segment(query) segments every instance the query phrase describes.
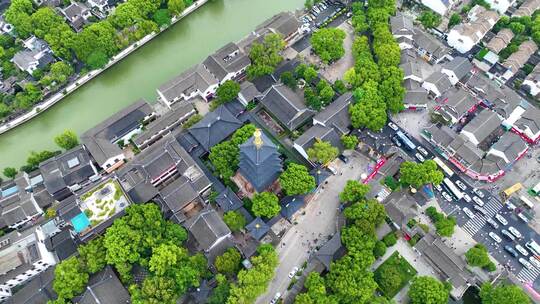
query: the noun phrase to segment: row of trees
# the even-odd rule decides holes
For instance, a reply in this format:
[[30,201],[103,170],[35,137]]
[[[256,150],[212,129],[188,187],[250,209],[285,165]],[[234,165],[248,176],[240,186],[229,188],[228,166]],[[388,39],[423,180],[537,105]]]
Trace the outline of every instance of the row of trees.
[[353,3],[353,25],[358,33],[365,33],[369,28],[373,40],[372,47],[370,48],[368,36],[362,35],[356,38],[353,45],[353,55],[355,59],[355,66],[345,73],[344,79],[354,90],[354,103],[350,109],[351,120],[353,127],[358,128],[366,127],[377,132],[387,123],[387,111],[397,113],[404,109],[403,100],[405,91],[402,85],[403,72],[398,66],[400,62],[400,48],[390,31],[388,23],[390,15],[395,14],[395,4],[389,1],[379,1],[370,2],[366,13],[361,3]]
[[511,42],[498,54],[503,59],[505,59],[518,50],[520,44],[527,40],[531,39],[538,45],[540,45],[540,12],[535,12],[531,18],[531,16],[515,17],[502,16],[494,27],[492,31],[497,32],[504,28],[510,29],[515,35]]

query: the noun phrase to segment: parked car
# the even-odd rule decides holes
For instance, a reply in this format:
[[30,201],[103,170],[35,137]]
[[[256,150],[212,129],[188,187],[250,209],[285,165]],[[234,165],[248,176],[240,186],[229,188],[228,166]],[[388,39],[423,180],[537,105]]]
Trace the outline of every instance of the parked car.
[[420,162],[424,162],[425,160],[425,159],[420,153],[416,153],[415,156]]
[[510,232],[511,233],[517,238],[522,238],[522,234],[515,228],[511,226],[508,229]]
[[349,158],[348,157],[343,155],[344,154],[340,154],[338,157],[339,159],[345,163],[348,163],[349,162]]
[[427,157],[428,156],[428,152],[424,147],[420,146],[418,146],[417,149],[420,153]]
[[295,266],[291,271],[288,276],[291,279],[295,276],[299,269],[299,268]]
[[512,256],[515,258],[517,258],[519,255],[517,251],[515,249],[508,245],[507,245],[505,246],[504,247],[505,251],[506,251]]
[[529,219],[522,213],[524,212],[519,213],[517,214],[520,219],[526,223],[528,223]]
[[397,131],[399,130],[398,126],[392,122],[388,122],[388,125],[392,130]]
[[524,267],[528,269],[532,269],[533,268],[532,264],[528,262],[528,261],[523,258],[519,258],[519,263],[523,265]]
[[503,226],[505,226],[509,223],[508,222],[502,215],[498,214],[496,214],[495,217]]
[[512,202],[508,201],[507,203],[506,201],[506,207],[510,210],[512,211],[516,209],[516,207]]
[[443,189],[441,185],[436,185],[434,186],[436,190],[440,192],[444,190]]
[[458,180],[455,181],[457,182],[455,182],[458,187],[462,190],[464,191],[468,188],[467,187],[462,181]]
[[505,229],[502,229],[501,232],[501,234],[509,239],[509,240],[514,241],[516,240],[514,239],[516,239],[514,235],[513,235]]
[[470,196],[468,194],[464,193],[463,195],[463,199],[468,203],[470,203],[472,200]]
[[472,188],[474,189],[472,190],[478,197],[483,198],[485,197],[484,193],[480,190],[476,188]]
[[485,216],[487,215],[487,211],[483,208],[479,206],[475,205],[473,206],[474,210],[475,210]]
[[496,233],[492,232],[490,232],[489,235],[496,243],[501,243],[502,241],[502,240]]
[[498,223],[494,220],[492,219],[494,218],[491,218],[487,219],[487,222],[492,228],[497,229],[499,228],[499,224],[496,224]]
[[281,293],[279,292],[277,292],[274,297],[271,301],[270,304],[276,304],[281,297]]
[[466,206],[465,208],[464,206],[463,211],[469,218],[473,219],[475,216],[473,212],[469,209]]
[[473,198],[472,198],[474,202],[478,205],[482,207],[483,205],[484,207],[484,202],[479,198],[477,196],[473,196]]
[[522,255],[527,256],[529,255],[528,251],[523,247],[519,244],[515,245],[516,250],[522,254]]
[[453,201],[452,200],[452,198],[448,193],[443,191],[442,194],[443,198],[449,202]]
[[535,266],[536,268],[540,268],[540,262],[536,257],[532,256],[530,257],[529,258],[529,262]]

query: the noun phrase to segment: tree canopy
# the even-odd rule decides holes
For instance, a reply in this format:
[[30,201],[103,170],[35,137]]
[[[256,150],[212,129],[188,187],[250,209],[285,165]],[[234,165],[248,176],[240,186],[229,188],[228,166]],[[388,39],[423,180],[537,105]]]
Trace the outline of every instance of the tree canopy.
[[482,244],[477,244],[468,250],[465,255],[468,264],[474,267],[475,266],[487,269],[488,271],[492,271],[496,270],[496,267],[489,257],[488,249]]
[[343,42],[346,36],[345,32],[343,30],[336,28],[323,28],[313,33],[311,40],[312,47],[314,51],[321,59],[325,63],[329,63],[337,60],[344,56],[345,52],[343,45]]
[[366,127],[373,131],[380,131],[387,123],[386,105],[379,94],[377,83],[372,80],[368,80],[359,88],[355,90],[353,95],[355,102],[349,109],[349,114],[350,112],[352,126],[355,128],[361,128]]
[[220,104],[232,101],[233,99],[237,97],[239,92],[240,92],[240,85],[236,82],[232,80],[227,80],[221,86],[220,85],[216,91],[217,100]]
[[501,284],[503,285],[494,286],[488,283],[484,283],[481,288],[480,292],[480,296],[482,300],[482,304],[528,304],[532,303],[531,299],[527,295],[520,287],[513,285],[509,285]]
[[58,297],[65,300],[69,300],[83,291],[88,281],[89,277],[88,273],[85,272],[83,265],[77,258],[73,256],[63,261],[57,265],[54,271],[54,277],[53,288],[58,295]]
[[366,194],[370,192],[370,186],[363,184],[356,180],[348,180],[343,190],[339,195],[340,202],[357,202],[364,198]]
[[214,263],[216,268],[218,272],[230,277],[234,276],[240,268],[241,256],[239,251],[236,248],[232,247],[226,250],[223,254],[217,257]]
[[407,162],[402,163],[400,170],[400,180],[404,183],[409,184],[417,188],[418,188],[428,183],[439,184],[443,181],[444,175],[438,168],[436,163],[432,160],[427,160],[423,163]]
[[77,146],[78,144],[78,140],[77,136],[74,131],[70,130],[65,130],[64,132],[58,135],[54,138],[55,143],[61,148],[66,149],[64,150],[69,150]]
[[309,174],[308,170],[305,166],[293,163],[290,163],[285,171],[281,174],[279,178],[280,184],[282,188],[286,194],[291,196],[305,194],[311,191],[316,187],[315,178]]
[[346,149],[355,149],[355,148],[358,144],[359,140],[357,139],[359,138],[354,135],[343,135],[341,138],[341,142],[345,148]]
[[252,136],[255,130],[255,126],[252,124],[246,124],[235,132],[230,140],[221,142],[210,149],[209,158],[219,175],[225,180],[229,180],[235,173],[238,167],[239,159],[239,145],[243,143]]
[[446,288],[443,283],[434,278],[425,276],[418,276],[420,277],[415,277],[412,281],[408,294],[412,304],[445,304],[448,302],[449,292]]
[[281,209],[278,198],[274,193],[268,192],[264,192],[260,193],[256,193],[252,200],[253,205],[252,206],[252,210],[255,216],[262,217],[271,218],[279,213]]
[[285,47],[285,43],[279,34],[269,34],[265,36],[263,43],[258,43],[256,42],[252,45],[249,56],[251,60],[251,65],[248,67],[247,72],[248,76],[252,79],[258,77],[272,73],[277,65],[283,60],[280,53]]
[[318,140],[314,143],[312,147],[308,149],[307,153],[311,161],[317,162],[321,164],[326,165],[337,157],[339,153],[338,149],[329,143],[331,142]]
[[440,15],[431,11],[426,11],[422,13],[418,19],[422,24],[424,27],[428,29],[437,27],[441,22],[442,20]]
[[246,224],[246,220],[245,218],[242,214],[237,211],[229,211],[224,214],[223,219],[231,231],[236,232],[241,231],[239,230],[243,229]]

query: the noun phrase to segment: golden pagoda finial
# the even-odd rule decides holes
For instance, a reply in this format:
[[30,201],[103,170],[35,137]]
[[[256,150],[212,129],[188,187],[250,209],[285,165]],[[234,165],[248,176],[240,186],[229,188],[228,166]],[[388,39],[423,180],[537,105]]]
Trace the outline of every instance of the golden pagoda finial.
[[258,127],[253,134],[254,138],[254,144],[258,150],[259,149],[262,147],[263,143],[261,130]]

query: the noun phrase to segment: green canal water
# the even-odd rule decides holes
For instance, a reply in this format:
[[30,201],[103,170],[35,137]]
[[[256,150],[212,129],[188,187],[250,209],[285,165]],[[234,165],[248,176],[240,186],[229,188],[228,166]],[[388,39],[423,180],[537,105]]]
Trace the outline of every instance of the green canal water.
[[292,11],[302,6],[305,0],[212,0],[201,8],[188,16],[119,63],[109,69],[45,112],[22,125],[0,136],[0,171],[9,166],[17,168],[24,164],[28,154],[32,151],[57,148],[53,142],[53,137],[66,129],[71,129],[80,134],[103,120],[115,112],[143,97],[153,103],[157,97],[156,88],[160,85],[191,66],[202,61],[205,57],[230,41],[238,41],[254,29],[257,25],[278,12],[288,10]]

